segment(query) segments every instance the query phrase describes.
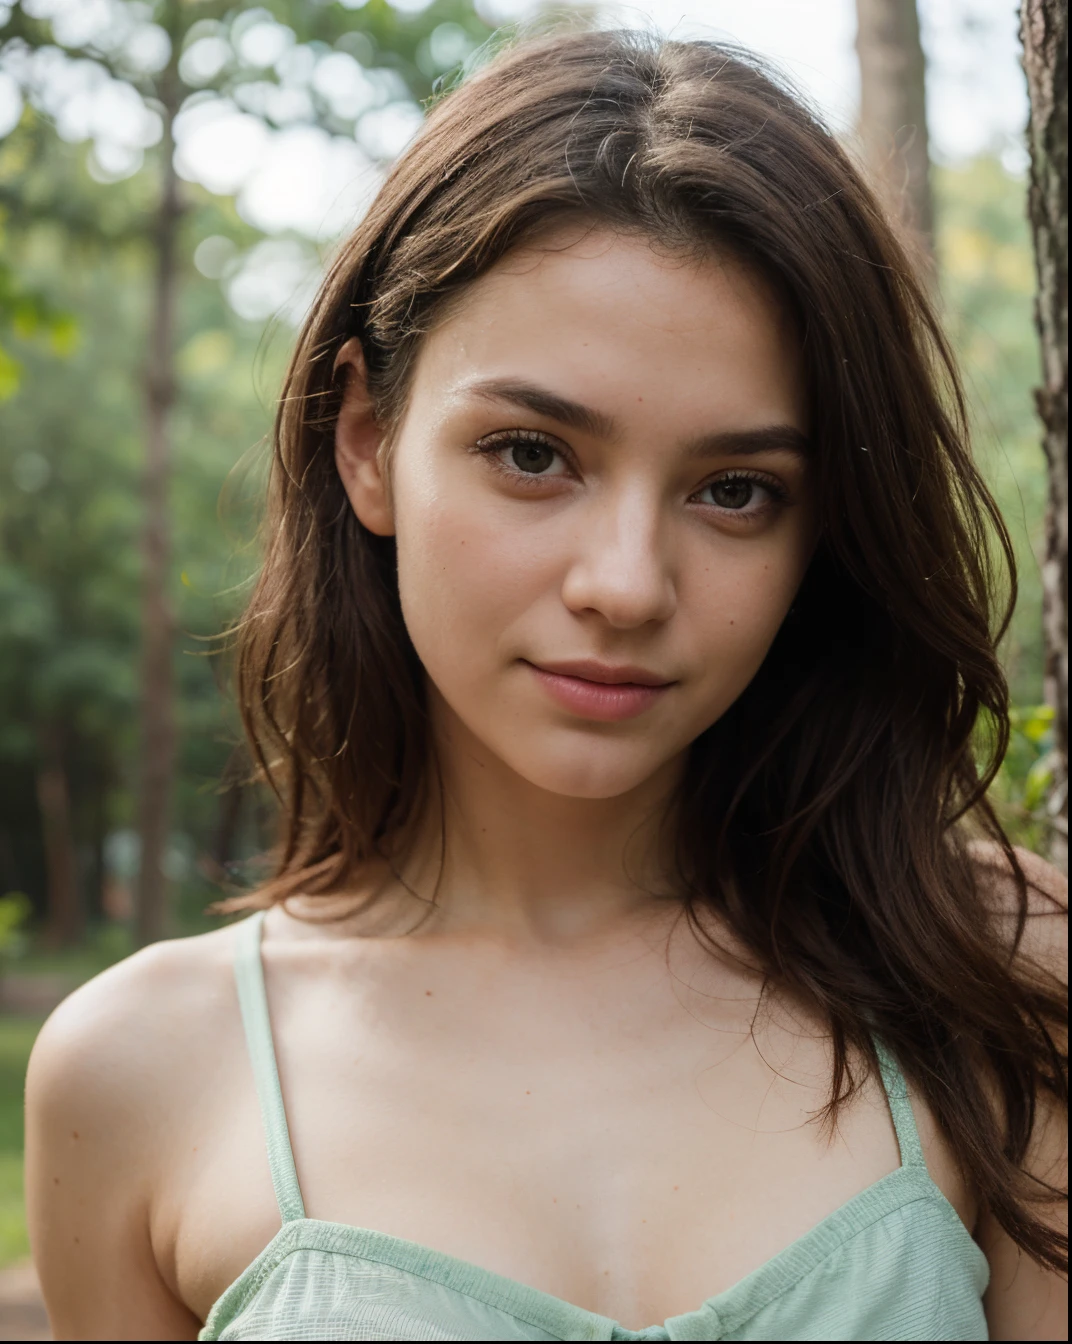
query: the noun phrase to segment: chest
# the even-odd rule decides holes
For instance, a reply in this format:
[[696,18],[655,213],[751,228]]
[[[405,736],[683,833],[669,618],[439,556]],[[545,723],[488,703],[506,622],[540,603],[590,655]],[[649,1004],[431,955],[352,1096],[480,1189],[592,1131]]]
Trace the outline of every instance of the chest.
[[[298,1176],[308,1217],[369,1228],[433,1248],[636,1327],[687,1311],[749,1273],[898,1164],[897,1144],[882,1088],[870,1084],[830,1136],[813,1119],[826,1100],[830,1059],[821,1035],[769,1016],[755,1035],[737,1010],[705,1007],[653,978],[630,984],[526,986],[524,978],[473,982],[463,991],[421,976],[402,992],[354,992],[351,978],[298,987],[279,974],[271,984],[277,1055]],[[258,1110],[241,1037],[227,1038],[234,1064],[199,1125],[212,1138],[179,1162],[175,1195],[161,1200],[159,1221],[180,1296],[201,1316],[279,1229]]]

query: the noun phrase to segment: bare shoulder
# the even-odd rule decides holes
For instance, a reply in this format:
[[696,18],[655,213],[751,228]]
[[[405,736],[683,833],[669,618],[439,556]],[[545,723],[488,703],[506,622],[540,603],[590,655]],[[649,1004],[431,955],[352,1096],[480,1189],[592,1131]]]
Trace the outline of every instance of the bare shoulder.
[[64,1001],[43,1027],[31,1057],[26,1088],[26,1193],[30,1240],[56,1338],[125,1339],[194,1339],[199,1324],[161,1271],[154,1247],[154,1214],[162,1181],[193,1132],[208,1092],[232,1064],[240,1042],[239,1012],[230,971],[234,930],[223,929],[203,936],[151,946],[95,978]]
[[[1068,881],[1059,869],[1031,851],[1017,847],[1014,852],[1026,882],[1026,904],[1024,924],[1017,950],[1017,957],[1068,984],[1067,940]],[[978,884],[995,917],[999,929],[1012,941],[1016,936],[1021,908],[1021,892],[1015,874],[1000,847],[993,843],[975,842],[968,849],[975,865]]]
[[[1022,847],[1014,847],[1014,852],[1027,881],[1029,892],[1034,894],[1034,902],[1040,910],[1057,905],[1067,911],[1068,881],[1060,870],[1037,854]],[[989,885],[996,897],[1010,899],[1015,887],[1015,878],[1004,852],[993,842],[977,840],[970,843],[969,852],[982,882]]]
[[[1067,984],[1067,881],[1057,868],[1032,852],[1017,847],[1015,855],[1027,887],[1022,888],[1008,858],[996,844],[976,843],[970,848],[979,891],[993,915],[995,930],[1004,938],[1022,974],[1056,999]],[[1067,1286],[1061,1276],[1026,1256],[991,1211],[984,1209],[974,1235],[988,1258],[991,1279],[984,1300],[991,1340],[1067,1339]],[[1067,1113],[1047,1090],[1038,1094],[1034,1125],[1023,1164],[1025,1172],[1038,1183],[1038,1190],[1067,1190]],[[1066,1201],[1055,1198],[1038,1202],[1031,1212],[1058,1232],[1067,1231]]]
[[32,1053],[27,1079],[27,1102],[31,1112],[74,1109],[145,1118],[147,1108],[165,1107],[191,1080],[188,1072],[223,1019],[237,1012],[230,969],[234,931],[227,927],[205,935],[155,944],[135,954],[91,980],[62,1002],[42,1028]]

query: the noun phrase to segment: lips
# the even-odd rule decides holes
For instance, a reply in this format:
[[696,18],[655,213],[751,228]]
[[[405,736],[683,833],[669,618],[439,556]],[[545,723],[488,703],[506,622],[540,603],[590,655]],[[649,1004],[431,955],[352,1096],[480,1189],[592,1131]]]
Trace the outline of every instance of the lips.
[[642,668],[631,665],[610,665],[591,660],[573,660],[532,664],[540,670],[553,675],[563,675],[605,685],[617,685],[630,684],[648,687],[663,687],[673,684],[671,680]]
[[540,664],[527,663],[544,690],[558,705],[577,717],[602,722],[616,722],[636,717],[649,709],[668,692],[675,683],[648,670],[629,665],[612,666],[588,660]]

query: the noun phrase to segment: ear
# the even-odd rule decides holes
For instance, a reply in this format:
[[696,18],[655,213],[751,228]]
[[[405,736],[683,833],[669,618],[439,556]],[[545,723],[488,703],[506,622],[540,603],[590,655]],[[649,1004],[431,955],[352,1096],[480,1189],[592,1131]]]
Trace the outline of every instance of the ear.
[[372,403],[368,393],[366,368],[360,341],[351,337],[341,348],[336,356],[333,373],[342,370],[344,379],[342,403],[335,430],[335,458],[337,470],[351,504],[360,522],[372,533],[382,536],[394,535],[395,530],[386,475],[383,469],[383,431],[374,418]]

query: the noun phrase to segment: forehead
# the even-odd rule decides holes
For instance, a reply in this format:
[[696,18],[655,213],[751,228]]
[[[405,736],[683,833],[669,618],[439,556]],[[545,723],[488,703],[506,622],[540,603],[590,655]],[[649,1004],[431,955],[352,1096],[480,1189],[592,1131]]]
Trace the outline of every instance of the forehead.
[[682,432],[705,432],[723,422],[737,428],[776,421],[806,428],[799,337],[769,284],[728,255],[712,250],[702,257],[667,255],[643,239],[592,229],[553,236],[538,247],[517,250],[472,284],[425,341],[417,362],[412,398],[461,396],[468,383],[491,378],[524,378],[619,417],[657,413],[673,419]]

